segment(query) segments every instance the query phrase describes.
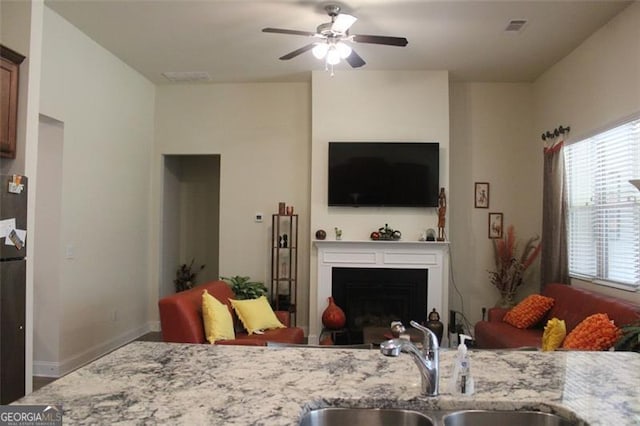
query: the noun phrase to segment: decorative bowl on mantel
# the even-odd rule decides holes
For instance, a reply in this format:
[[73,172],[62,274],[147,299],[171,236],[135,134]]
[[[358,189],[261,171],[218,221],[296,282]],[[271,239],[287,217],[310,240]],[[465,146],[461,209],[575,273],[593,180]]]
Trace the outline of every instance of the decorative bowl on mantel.
[[378,229],[378,231],[375,231],[370,234],[370,239],[376,241],[397,241],[401,239],[401,233],[399,230],[395,230],[389,227],[386,223],[385,226]]

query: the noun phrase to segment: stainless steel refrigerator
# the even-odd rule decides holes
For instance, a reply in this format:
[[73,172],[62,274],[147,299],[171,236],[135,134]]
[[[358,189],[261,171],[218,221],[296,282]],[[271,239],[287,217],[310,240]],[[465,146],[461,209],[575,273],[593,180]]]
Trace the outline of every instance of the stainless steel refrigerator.
[[26,258],[27,204],[27,178],[23,176],[9,175],[0,175],[0,404],[7,404],[25,395],[25,315],[26,293]]

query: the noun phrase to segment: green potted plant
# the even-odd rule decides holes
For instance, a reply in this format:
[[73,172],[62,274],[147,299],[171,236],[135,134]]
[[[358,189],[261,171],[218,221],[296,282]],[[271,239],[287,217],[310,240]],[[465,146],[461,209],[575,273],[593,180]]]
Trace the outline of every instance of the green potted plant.
[[205,266],[203,263],[197,271],[192,270],[195,258],[194,257],[188,266],[186,263],[179,266],[176,272],[176,278],[174,279],[174,283],[176,287],[176,292],[180,292],[189,289],[193,288],[197,275]]
[[622,333],[620,339],[616,342],[615,347],[615,351],[627,351],[640,352],[640,319],[634,322],[621,327]]
[[246,276],[236,276],[229,277],[220,277],[231,286],[237,300],[256,299],[267,294],[267,289],[262,282],[250,281],[250,277]]

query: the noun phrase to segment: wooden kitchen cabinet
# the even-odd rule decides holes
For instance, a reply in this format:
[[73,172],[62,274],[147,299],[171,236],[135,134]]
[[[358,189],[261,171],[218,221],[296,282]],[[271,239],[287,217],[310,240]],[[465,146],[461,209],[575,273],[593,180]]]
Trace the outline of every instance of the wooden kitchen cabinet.
[[7,158],[15,158],[16,154],[17,120],[19,71],[20,65],[25,58],[24,56],[4,46],[0,45],[0,146],[0,157]]

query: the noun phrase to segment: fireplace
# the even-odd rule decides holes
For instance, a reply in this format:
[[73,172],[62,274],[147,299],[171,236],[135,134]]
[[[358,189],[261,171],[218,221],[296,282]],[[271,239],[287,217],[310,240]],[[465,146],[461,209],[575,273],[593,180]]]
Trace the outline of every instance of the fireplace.
[[425,319],[427,310],[427,289],[428,269],[364,268],[349,268],[333,267],[332,272],[332,295],[337,305],[341,307],[346,315],[347,321],[346,326],[348,335],[342,336],[346,342],[361,343],[365,340],[363,336],[363,329],[389,329],[391,321],[402,321],[407,327],[411,319],[420,322]]
[[[425,292],[424,296],[411,297],[422,302],[422,306],[419,311],[411,308],[397,307],[387,315],[394,316],[401,315],[403,320],[414,319],[418,321],[424,320],[427,313],[434,308],[443,315],[448,311],[448,242],[393,241],[326,241],[314,241],[317,251],[317,281],[310,291],[309,327],[308,338],[310,343],[318,343],[322,329],[321,316],[327,305],[328,296],[335,296],[334,291],[341,291],[334,287],[334,270],[353,270],[356,277],[362,269],[371,269],[377,274],[383,275],[385,270],[400,272],[407,270],[420,271],[422,287]],[[395,286],[394,291],[385,291],[384,305],[388,306],[397,304],[390,298],[408,291]],[[376,306],[384,303],[379,299],[368,300],[368,310],[378,310]],[[378,322],[385,322],[384,326],[388,328],[390,321],[384,318]],[[405,308],[409,313],[406,318],[404,312]],[[365,318],[358,321],[363,322],[371,318]]]

